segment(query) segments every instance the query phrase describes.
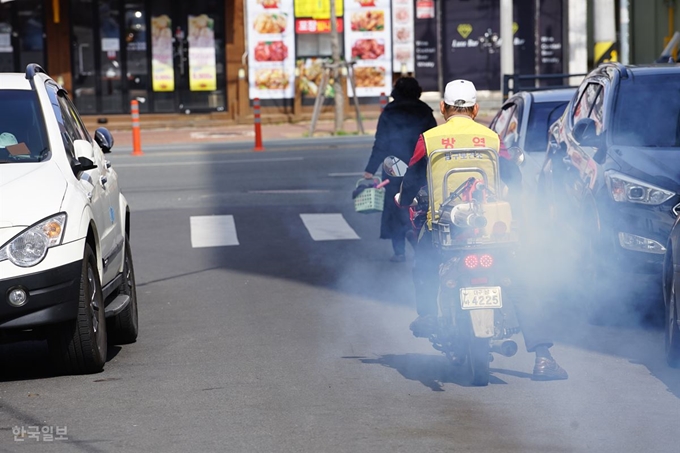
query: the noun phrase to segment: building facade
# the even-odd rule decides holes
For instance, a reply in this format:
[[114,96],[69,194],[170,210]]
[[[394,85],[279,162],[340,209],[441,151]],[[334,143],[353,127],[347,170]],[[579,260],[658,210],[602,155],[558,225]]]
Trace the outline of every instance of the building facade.
[[[40,63],[69,90],[82,114],[105,115],[129,112],[130,99],[139,99],[142,113],[180,113],[213,112],[233,118],[249,115],[252,98],[259,97],[267,108],[284,111],[294,108],[310,112],[322,81],[323,63],[331,54],[331,13],[329,0],[194,0],[187,2],[164,0],[13,0],[0,3],[0,68],[4,71],[23,71],[29,62]],[[340,34],[340,50],[344,59],[354,61],[355,90],[362,103],[376,102],[381,92],[389,93],[394,78],[404,73],[415,75],[427,91],[441,91],[444,81],[459,77],[474,79],[480,90],[500,89],[499,0],[336,0],[336,25]],[[586,0],[514,0],[514,39],[516,72],[524,74],[568,73],[575,41],[569,32],[575,19],[568,17],[573,2],[585,4]],[[659,26],[665,21],[675,25],[674,8],[680,0],[632,0],[631,9],[631,62],[645,62],[662,50],[667,27]],[[324,94],[333,97],[329,86]],[[581,39],[589,47],[592,40]]]

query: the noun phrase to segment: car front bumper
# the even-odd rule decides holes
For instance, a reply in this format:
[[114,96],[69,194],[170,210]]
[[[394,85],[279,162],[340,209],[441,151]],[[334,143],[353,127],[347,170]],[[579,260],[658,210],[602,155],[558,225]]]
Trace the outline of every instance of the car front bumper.
[[624,246],[624,240],[620,237],[633,235],[639,238],[655,242],[661,247],[665,248],[668,242],[669,235],[675,221],[675,217],[667,209],[659,207],[650,208],[646,207],[616,204],[601,212],[600,218],[602,239],[605,249],[605,258],[618,270],[632,273],[661,275],[664,258],[664,249],[656,248],[654,252],[632,249],[628,246]]
[[[0,280],[0,333],[7,331],[31,329],[50,324],[76,319],[80,293],[80,282],[82,270],[82,259],[68,264],[30,274]],[[9,292],[16,288],[22,288],[28,295],[26,303],[19,307],[12,306],[8,301]]]

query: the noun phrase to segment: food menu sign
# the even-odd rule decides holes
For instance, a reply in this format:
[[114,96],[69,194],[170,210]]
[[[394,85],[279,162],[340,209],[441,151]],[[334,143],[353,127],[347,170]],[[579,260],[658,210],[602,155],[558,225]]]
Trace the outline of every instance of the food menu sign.
[[293,0],[257,0],[248,4],[248,22],[249,74],[249,98],[272,99],[294,98],[295,60],[294,56],[295,42]]
[[[391,28],[391,12],[389,0],[345,0],[345,50],[347,58],[356,62],[354,69],[357,97],[376,97],[383,93],[390,94],[392,85]],[[352,96],[351,86],[347,89]]]
[[393,26],[393,67],[395,72],[400,72],[404,64],[406,72],[414,73],[414,5],[413,0],[393,0],[392,14]]

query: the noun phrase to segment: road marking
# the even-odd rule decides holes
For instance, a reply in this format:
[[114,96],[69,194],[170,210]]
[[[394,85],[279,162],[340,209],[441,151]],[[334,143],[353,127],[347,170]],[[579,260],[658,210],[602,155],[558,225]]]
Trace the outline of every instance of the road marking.
[[210,160],[194,161],[172,162],[148,163],[116,163],[112,166],[115,168],[130,167],[134,168],[141,167],[161,167],[176,166],[199,165],[229,164],[250,163],[263,163],[274,162],[297,161],[301,161],[305,159],[302,157],[283,157],[279,158],[242,159],[224,160]]
[[354,240],[360,238],[345,220],[342,214],[300,214],[301,219],[309,232],[313,240],[318,241],[341,240]]
[[191,243],[193,248],[228,246],[240,245],[239,244],[233,215],[222,215],[218,216],[190,216],[191,232]]
[[326,193],[330,193],[330,190],[318,189],[295,189],[287,190],[284,189],[280,190],[250,190],[246,193],[259,194],[307,194]]
[[350,177],[363,176],[363,172],[347,172],[345,173],[330,173],[329,172],[328,177]]

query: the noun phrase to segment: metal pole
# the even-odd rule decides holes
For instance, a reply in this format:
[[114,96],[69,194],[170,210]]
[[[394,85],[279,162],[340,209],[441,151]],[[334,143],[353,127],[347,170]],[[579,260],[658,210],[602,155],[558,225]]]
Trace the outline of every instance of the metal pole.
[[336,0],[330,0],[331,18],[331,45],[332,57],[334,65],[334,69],[333,73],[335,97],[334,96],[335,110],[335,125],[334,130],[336,134],[343,129],[344,121],[344,91],[340,82],[341,78],[341,60],[339,40],[339,35],[337,25]]
[[[568,0],[568,73],[573,74],[583,74],[588,72],[587,22],[587,0]],[[571,77],[569,83],[574,86],[578,86],[583,77]]]
[[513,11],[513,0],[501,0],[500,22],[501,54],[501,90],[503,90],[503,76],[506,74],[514,74],[514,66]]
[[612,52],[611,58],[606,58],[606,54],[616,42],[615,9],[614,0],[599,0],[594,3],[594,39],[595,43],[594,52],[594,59],[596,66],[602,59],[613,61],[618,61],[616,52]]
[[630,60],[629,41],[629,24],[630,20],[629,15],[629,0],[620,0],[620,60],[623,65],[628,65]]

